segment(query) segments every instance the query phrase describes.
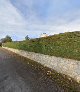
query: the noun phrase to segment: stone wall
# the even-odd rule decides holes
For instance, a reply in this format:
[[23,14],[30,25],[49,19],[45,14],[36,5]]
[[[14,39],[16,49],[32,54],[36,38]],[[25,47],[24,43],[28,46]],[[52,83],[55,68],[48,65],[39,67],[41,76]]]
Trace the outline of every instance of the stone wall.
[[37,53],[31,52],[20,50],[10,48],[4,47],[2,48],[4,48],[11,51],[16,53],[20,55],[28,58],[42,64],[43,65],[55,70],[60,73],[67,75],[73,78],[78,82],[80,82],[80,61],[69,59],[58,57],[46,55],[41,54]]

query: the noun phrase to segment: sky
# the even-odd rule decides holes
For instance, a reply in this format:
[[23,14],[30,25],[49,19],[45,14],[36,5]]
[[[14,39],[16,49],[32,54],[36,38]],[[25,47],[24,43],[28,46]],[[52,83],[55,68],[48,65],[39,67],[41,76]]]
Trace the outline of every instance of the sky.
[[7,35],[11,36],[13,40],[23,40],[27,34],[30,38],[34,38],[41,37],[39,36],[43,33],[48,33],[46,34],[51,35],[61,33],[72,31],[80,31],[80,0],[0,0],[0,38],[2,38],[6,36]]

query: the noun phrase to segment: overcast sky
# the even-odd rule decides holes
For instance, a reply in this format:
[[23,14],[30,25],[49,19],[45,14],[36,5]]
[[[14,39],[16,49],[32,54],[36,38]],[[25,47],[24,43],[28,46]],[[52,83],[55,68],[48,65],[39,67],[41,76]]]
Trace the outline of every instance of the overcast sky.
[[32,38],[36,37],[39,37],[41,33],[46,33],[50,35],[57,34],[55,33],[60,33],[70,31],[79,31],[80,29],[80,0],[0,0],[0,38],[2,38],[6,36],[6,35],[10,35],[13,39],[14,40],[23,40],[27,34],[28,36]]

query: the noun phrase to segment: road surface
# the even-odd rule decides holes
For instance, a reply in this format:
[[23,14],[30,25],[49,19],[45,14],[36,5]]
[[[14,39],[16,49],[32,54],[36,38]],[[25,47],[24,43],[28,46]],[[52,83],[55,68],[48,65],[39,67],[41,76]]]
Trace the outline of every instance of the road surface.
[[57,84],[48,77],[43,74],[41,74],[43,73],[32,66],[28,64],[30,63],[27,61],[25,61],[29,63],[26,63],[26,66],[25,63],[23,63],[22,59],[18,58],[17,57],[17,56],[10,52],[4,49],[0,48],[0,92],[65,92],[64,90],[60,88]]

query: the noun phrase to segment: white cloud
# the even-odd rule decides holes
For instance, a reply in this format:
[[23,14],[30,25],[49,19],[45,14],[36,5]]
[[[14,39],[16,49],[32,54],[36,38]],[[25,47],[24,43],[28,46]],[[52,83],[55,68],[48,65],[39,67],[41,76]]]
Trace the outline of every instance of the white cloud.
[[10,0],[0,0],[0,37],[4,36],[8,34],[12,35],[13,34],[15,33],[15,36],[17,34],[18,36],[18,33],[25,30],[25,25],[26,27],[24,19],[22,17],[18,12],[18,10],[14,7],[12,5],[9,1]]
[[[34,8],[33,7],[33,2],[34,4],[33,0],[16,0],[16,3],[15,4],[21,8],[22,8],[21,5],[26,6],[28,9],[28,13],[26,10],[26,8],[24,12],[26,12],[27,14],[28,15],[24,18],[20,12],[17,7],[13,6],[11,2],[9,1],[11,0],[0,0],[0,37],[2,37],[8,34],[12,36],[12,37],[16,39],[15,40],[19,39],[18,40],[24,39],[24,37],[28,34],[32,37],[39,37],[40,34],[45,32],[46,33],[50,35],[54,34],[59,33],[70,31],[79,31],[80,29],[80,10],[76,10],[76,12],[74,11],[67,11],[64,15],[64,12],[61,16],[57,16],[49,15],[48,16],[46,20],[46,21],[45,23],[42,19],[40,20],[38,15]],[[56,1],[52,3],[59,4],[59,2],[63,1],[64,0],[58,1],[60,0],[56,0]],[[64,2],[66,4],[68,4],[68,1],[70,0],[66,0],[66,3]],[[52,12],[52,10],[48,10],[50,11],[48,13]],[[39,2],[41,2],[46,0],[42,0]],[[50,9],[53,7],[48,8]],[[44,2],[43,2],[43,6],[44,4]],[[55,0],[50,0],[53,1]]]

